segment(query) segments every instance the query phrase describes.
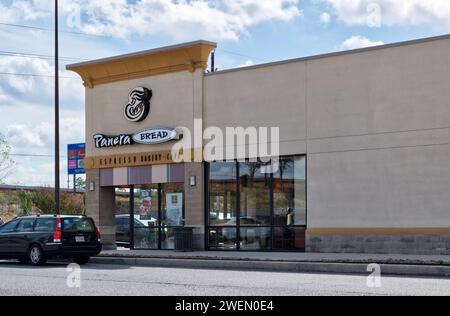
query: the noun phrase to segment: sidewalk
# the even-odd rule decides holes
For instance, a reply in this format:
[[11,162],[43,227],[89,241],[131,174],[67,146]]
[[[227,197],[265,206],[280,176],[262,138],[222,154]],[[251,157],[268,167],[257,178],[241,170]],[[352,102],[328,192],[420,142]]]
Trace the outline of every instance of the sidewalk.
[[272,253],[250,252],[208,252],[204,251],[194,252],[118,250],[114,251],[104,251],[97,257],[92,259],[93,263],[118,264],[134,266],[161,267],[207,269],[251,270],[260,271],[290,272],[317,273],[333,273],[368,274],[367,269],[369,264],[375,263],[380,265],[383,274],[409,276],[407,275],[438,277],[450,277],[450,256],[393,255],[373,254],[333,254],[311,253]]

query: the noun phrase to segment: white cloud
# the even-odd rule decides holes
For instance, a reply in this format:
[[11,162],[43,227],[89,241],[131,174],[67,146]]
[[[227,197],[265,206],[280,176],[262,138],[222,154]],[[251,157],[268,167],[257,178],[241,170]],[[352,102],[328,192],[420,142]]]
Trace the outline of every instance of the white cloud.
[[[15,167],[6,179],[6,182],[12,184],[52,186],[54,182],[53,167],[53,162],[54,158],[50,157],[31,156],[32,155],[47,155],[52,156],[54,153],[54,136],[53,113],[52,108],[28,105],[18,103],[12,107],[4,107],[0,109],[2,113],[8,113],[8,115],[0,115],[0,133],[4,134],[12,149],[12,154],[29,155],[29,156],[11,156],[16,163]],[[67,164],[66,159],[67,144],[82,142],[85,138],[85,132],[84,111],[67,111],[63,110],[61,113],[60,130],[61,134],[61,180],[63,184],[67,176],[66,173]]]
[[339,20],[350,26],[355,25],[381,26],[416,25],[426,24],[447,29],[450,28],[450,0],[349,0],[321,0],[331,7]]
[[320,21],[325,24],[327,24],[331,22],[331,15],[327,12],[323,12],[320,16]]
[[240,68],[252,66],[254,65],[254,62],[252,60],[248,60],[246,61],[242,64],[238,65],[237,68]]
[[[178,40],[183,40],[203,37],[207,39],[218,40],[224,39],[231,40],[238,40],[241,35],[248,34],[248,30],[255,25],[273,20],[284,21],[290,21],[300,15],[301,11],[298,7],[299,0],[140,0],[136,1],[126,0],[93,1],[89,0],[68,0],[61,3],[61,10],[69,24],[80,21],[79,30],[91,34],[125,38],[135,35],[143,36],[148,35],[169,36]],[[0,8],[6,10],[9,20],[37,19],[49,15],[52,9],[52,1],[47,0],[22,1],[12,1],[11,6]],[[78,12],[81,12],[81,17],[77,17]]]
[[352,36],[346,40],[341,44],[339,48],[342,50],[348,50],[362,48],[377,46],[385,44],[381,41],[372,41],[365,37],[361,36]]
[[31,0],[14,0],[8,5],[0,3],[0,9],[2,22],[6,23],[10,22],[25,21],[34,21],[39,19],[44,18],[48,15],[48,10],[50,6],[50,0]]
[[[13,105],[20,100],[21,103],[39,104],[45,106],[52,105],[54,96],[54,79],[50,76],[54,76],[54,66],[50,64],[47,60],[25,57],[14,57],[4,56],[0,58],[0,72],[12,75],[4,75],[0,76],[0,108],[3,106]],[[61,81],[60,79],[61,105],[72,107],[83,103],[84,97],[84,93],[81,79],[72,73],[64,70],[60,71]],[[48,76],[50,77],[38,77],[15,75],[11,74],[34,74]],[[75,79],[68,79],[70,77]]]

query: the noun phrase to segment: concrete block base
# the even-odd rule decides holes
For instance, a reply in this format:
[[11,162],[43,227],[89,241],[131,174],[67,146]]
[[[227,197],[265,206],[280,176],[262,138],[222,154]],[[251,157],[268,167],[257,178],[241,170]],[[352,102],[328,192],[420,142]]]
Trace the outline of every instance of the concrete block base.
[[307,235],[306,242],[306,252],[327,253],[359,253],[382,254],[400,254],[423,255],[450,255],[450,236],[446,235],[327,235],[315,235]]

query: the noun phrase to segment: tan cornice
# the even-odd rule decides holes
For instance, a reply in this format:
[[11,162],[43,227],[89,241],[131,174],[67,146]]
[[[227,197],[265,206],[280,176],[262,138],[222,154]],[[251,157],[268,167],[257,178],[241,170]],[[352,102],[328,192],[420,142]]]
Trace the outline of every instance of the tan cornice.
[[164,74],[185,71],[193,72],[197,69],[202,69],[206,70],[209,56],[212,50],[218,46],[215,43],[203,41],[199,41],[156,49],[125,55],[93,61],[78,64],[68,65],[66,69],[76,72],[82,77],[84,84],[87,88],[93,88],[97,85]]

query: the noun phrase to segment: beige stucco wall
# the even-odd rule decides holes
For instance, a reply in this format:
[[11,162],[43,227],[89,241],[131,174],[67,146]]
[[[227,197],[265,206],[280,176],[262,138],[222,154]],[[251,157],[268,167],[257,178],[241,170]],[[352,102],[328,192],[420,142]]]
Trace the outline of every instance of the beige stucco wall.
[[226,127],[280,127],[280,146],[282,154],[306,153],[306,135],[307,131],[306,116],[306,62],[299,62],[269,67],[225,73],[206,76],[204,85],[205,89],[204,122],[205,128],[213,126],[222,128],[224,131]]
[[[93,136],[98,133],[107,135],[132,134],[149,128],[162,127],[174,128],[179,127],[186,127],[192,130],[195,117],[202,115],[202,96],[203,71],[199,69],[195,72],[186,71],[114,83],[105,84],[96,86],[92,89],[86,89],[86,132],[87,156],[100,156],[170,150],[174,142],[152,146],[138,145],[98,149],[94,147]],[[128,100],[128,96],[131,90],[139,86],[143,86],[153,90],[150,113],[147,119],[138,123],[127,121],[123,115],[123,109]]]
[[205,94],[204,117],[206,126],[279,126],[281,135],[281,154],[308,154],[308,224],[309,228],[360,227],[449,227],[450,183],[450,60],[450,38],[425,42],[310,59],[209,75],[205,77]]

